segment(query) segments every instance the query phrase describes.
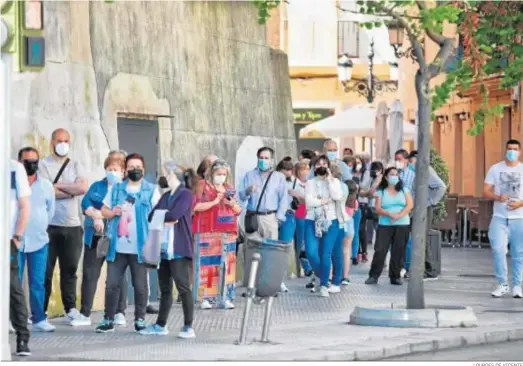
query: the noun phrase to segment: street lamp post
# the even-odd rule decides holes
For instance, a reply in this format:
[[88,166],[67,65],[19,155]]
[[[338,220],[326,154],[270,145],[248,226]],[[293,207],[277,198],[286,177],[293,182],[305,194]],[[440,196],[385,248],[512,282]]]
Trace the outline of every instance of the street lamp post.
[[343,86],[346,93],[352,92],[356,92],[367,99],[368,103],[373,103],[375,96],[384,92],[394,92],[398,90],[398,63],[390,63],[390,80],[379,80],[374,74],[374,41],[371,41],[370,46],[370,50],[368,55],[369,63],[369,71],[366,79],[352,78],[352,73],[353,63],[347,55],[342,55],[338,61],[338,77]]
[[[8,184],[10,181],[10,114],[11,116],[10,108],[11,104],[10,93],[11,54],[2,51],[0,66],[0,100],[2,104],[0,109],[2,117],[0,123],[0,202],[2,202],[0,207],[0,284],[2,291],[0,310],[1,361],[7,361],[11,360],[11,352],[9,342],[9,334],[10,270],[10,247],[9,243],[11,234],[10,219],[10,188]],[[9,27],[2,18],[0,23],[1,41],[1,47],[8,42]]]

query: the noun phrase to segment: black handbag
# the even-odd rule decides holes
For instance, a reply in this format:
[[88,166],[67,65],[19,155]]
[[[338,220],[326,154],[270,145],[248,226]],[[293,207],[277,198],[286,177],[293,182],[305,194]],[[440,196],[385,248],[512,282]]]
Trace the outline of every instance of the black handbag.
[[[298,209],[300,203],[298,199],[295,197],[293,197],[291,204],[291,209],[296,210]],[[292,189],[295,190],[297,179],[296,177]]]
[[258,223],[257,216],[262,200],[264,194],[268,183],[273,173],[274,172],[271,172],[266,181],[262,189],[256,209],[256,211],[252,212],[247,212],[244,219],[244,223],[245,231],[247,234],[251,234],[257,232],[259,227]]

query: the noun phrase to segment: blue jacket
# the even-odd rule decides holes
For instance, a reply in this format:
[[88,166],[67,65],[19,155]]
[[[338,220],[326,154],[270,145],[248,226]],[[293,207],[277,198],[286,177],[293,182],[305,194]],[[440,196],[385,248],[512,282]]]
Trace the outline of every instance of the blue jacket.
[[[138,262],[142,264],[142,251],[148,236],[149,225],[148,224],[148,216],[152,210],[151,202],[155,189],[155,185],[150,183],[146,180],[142,180],[140,191],[137,198],[134,203],[136,219],[136,224],[138,243]],[[118,226],[121,218],[118,215],[109,221],[107,229],[107,235],[110,239],[110,243],[108,253],[106,257],[106,261],[111,262],[115,260],[118,237]],[[127,189],[127,182],[126,180],[121,183],[117,184],[112,188],[111,199],[111,206],[113,207],[124,204],[128,196]]]
[[103,202],[108,191],[108,183],[106,178],[102,179],[102,180],[94,182],[89,188],[88,192],[84,196],[81,202],[81,207],[82,211],[85,216],[84,225],[84,244],[90,248],[92,244],[92,240],[94,236],[95,232],[94,225],[94,219],[86,215],[85,212],[89,207],[93,207],[95,209],[99,210],[103,207]]

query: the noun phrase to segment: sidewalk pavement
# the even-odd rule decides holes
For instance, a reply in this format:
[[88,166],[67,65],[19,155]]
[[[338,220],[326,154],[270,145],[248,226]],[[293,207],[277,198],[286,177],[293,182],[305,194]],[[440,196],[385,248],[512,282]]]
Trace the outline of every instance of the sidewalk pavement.
[[[238,339],[245,302],[239,289],[235,310],[196,310],[194,326],[197,339],[183,340],[175,337],[182,324],[181,304],[173,305],[168,325],[172,333],[168,336],[142,336],[135,333],[132,324],[132,308],[127,311],[128,328],[118,328],[114,334],[95,334],[94,327],[72,328],[62,319],[51,320],[58,327],[54,334],[34,333],[30,343],[33,354],[29,359],[39,360],[206,360],[373,360],[425,351],[523,339],[523,300],[510,298],[495,299],[490,296],[494,283],[490,251],[485,249],[445,248],[442,253],[443,275],[439,280],[425,283],[426,305],[464,305],[474,307],[480,325],[476,328],[431,329],[368,327],[349,325],[350,314],[355,306],[404,306],[407,286],[390,286],[385,274],[377,287],[364,285],[370,263],[353,267],[351,278],[353,283],[329,298],[322,298],[305,290],[306,279],[294,279],[286,282],[290,292],[279,296],[275,301],[268,344],[256,342],[260,338],[264,306],[254,306],[251,316],[247,345],[239,346],[233,343]],[[97,322],[102,314],[96,313],[93,317]],[[156,317],[148,315],[147,321],[153,322]],[[10,341],[14,348],[14,338]]]

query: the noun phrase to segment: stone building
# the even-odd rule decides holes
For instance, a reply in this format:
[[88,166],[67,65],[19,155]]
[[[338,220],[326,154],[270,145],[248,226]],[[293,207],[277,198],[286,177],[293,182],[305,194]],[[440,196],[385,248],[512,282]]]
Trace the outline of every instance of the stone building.
[[[90,182],[103,177],[103,161],[109,150],[120,148],[145,155],[149,177],[154,180],[161,161],[171,158],[186,166],[196,167],[203,156],[212,152],[230,162],[236,175],[254,166],[256,149],[266,144],[275,148],[278,157],[296,153],[287,58],[283,52],[274,50],[267,45],[265,27],[257,24],[257,9],[249,2],[135,1],[117,1],[110,4],[100,1],[44,1],[46,52],[46,65],[43,73],[13,73],[12,140],[12,156],[23,146],[31,145],[48,155],[51,131],[60,127],[68,129],[72,135],[72,157],[82,162],[89,173]],[[60,292],[55,281],[55,295]]]

